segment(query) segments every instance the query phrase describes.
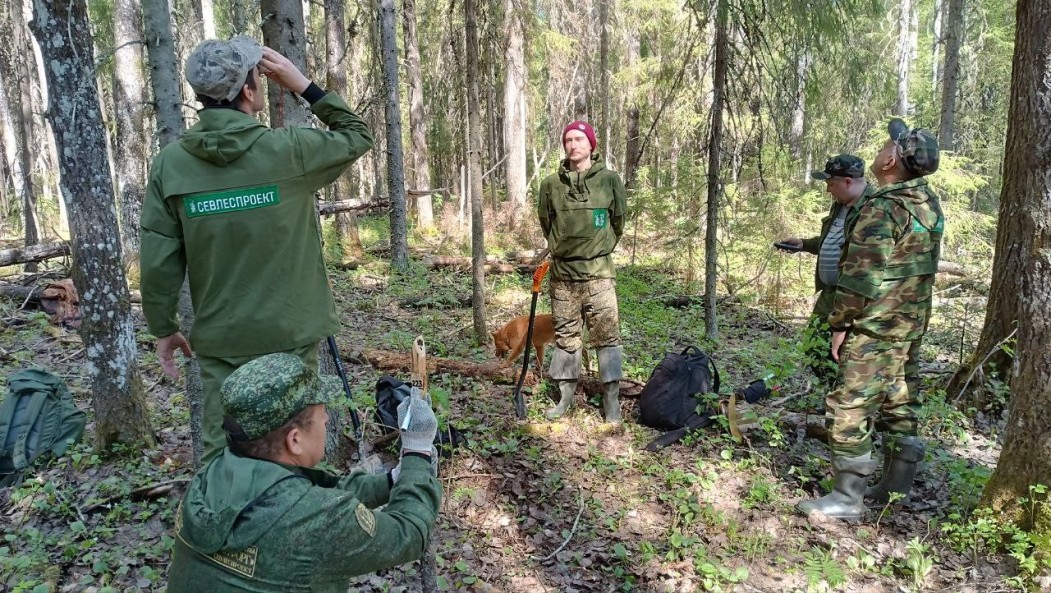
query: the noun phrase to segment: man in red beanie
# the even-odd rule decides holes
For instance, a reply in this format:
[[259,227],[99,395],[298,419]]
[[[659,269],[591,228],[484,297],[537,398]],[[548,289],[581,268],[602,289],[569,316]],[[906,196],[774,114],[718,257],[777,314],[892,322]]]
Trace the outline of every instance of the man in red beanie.
[[564,415],[572,405],[581,366],[582,322],[587,324],[592,345],[597,351],[600,378],[604,386],[603,409],[606,422],[618,424],[621,420],[619,400],[619,382],[622,377],[622,351],[612,254],[623,232],[626,209],[626,191],[618,174],[606,168],[594,151],[597,143],[594,129],[587,122],[575,121],[563,128],[562,139],[566,157],[561,163],[558,172],[547,177],[541,183],[538,202],[538,216],[552,256],[551,291],[556,343],[549,371],[560,392],[560,402],[546,414],[553,420]]

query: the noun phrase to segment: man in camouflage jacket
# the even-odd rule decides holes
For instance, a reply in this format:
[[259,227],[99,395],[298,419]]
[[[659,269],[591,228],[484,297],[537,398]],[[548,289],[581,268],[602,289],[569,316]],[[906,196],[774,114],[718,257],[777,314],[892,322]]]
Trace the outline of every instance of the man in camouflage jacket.
[[[909,129],[901,119],[893,119],[888,127],[890,137],[871,165],[880,187],[865,202],[852,226],[840,264],[839,281],[828,321],[833,333],[831,354],[840,364],[835,390],[826,397],[826,413],[835,482],[831,493],[819,499],[803,501],[797,506],[805,515],[817,510],[831,517],[853,519],[864,513],[863,495],[885,504],[892,492],[907,496],[924,451],[917,429],[918,394],[909,389],[905,380],[905,365],[928,327],[932,306],[932,289],[938,264],[944,220],[938,199],[924,178],[937,170],[939,159],[937,139],[925,129]],[[865,491],[874,469],[872,435],[877,429],[885,435],[884,473],[879,484]]]
[[575,121],[565,127],[562,136],[566,156],[557,173],[548,176],[541,183],[538,199],[538,217],[552,255],[551,293],[556,345],[548,372],[558,386],[561,401],[546,414],[551,420],[562,416],[571,408],[581,367],[582,351],[582,323],[587,323],[591,344],[597,351],[600,379],[604,386],[603,409],[606,422],[620,423],[619,382],[622,377],[622,350],[612,254],[623,232],[626,209],[626,192],[619,175],[608,169],[594,154],[596,139],[594,131],[587,122]]
[[343,395],[338,379],[318,376],[300,357],[285,352],[259,357],[235,370],[220,388],[230,445],[196,474],[176,512],[174,547],[167,590],[171,593],[283,592],[298,591],[345,593],[350,578],[420,558],[436,521],[441,495],[440,483],[432,473],[431,456],[437,421],[427,401],[413,396],[398,407],[402,446],[400,464],[388,474],[372,475],[359,472],[339,477],[313,468],[322,459],[328,420],[325,404]]

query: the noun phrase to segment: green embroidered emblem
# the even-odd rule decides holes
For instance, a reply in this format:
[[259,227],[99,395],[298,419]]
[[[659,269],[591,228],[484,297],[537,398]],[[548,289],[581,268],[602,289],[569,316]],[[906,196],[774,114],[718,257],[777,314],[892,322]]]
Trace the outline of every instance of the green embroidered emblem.
[[279,191],[276,185],[251,188],[241,188],[217,193],[186,197],[183,200],[186,215],[190,218],[254,209],[276,205],[280,203]]
[[593,224],[594,228],[605,228],[607,224],[608,217],[607,216],[607,210],[603,209],[594,209],[593,212]]
[[943,232],[944,226],[944,219],[941,217],[938,218],[933,228],[929,229],[925,227],[914,217],[912,221],[912,232]]

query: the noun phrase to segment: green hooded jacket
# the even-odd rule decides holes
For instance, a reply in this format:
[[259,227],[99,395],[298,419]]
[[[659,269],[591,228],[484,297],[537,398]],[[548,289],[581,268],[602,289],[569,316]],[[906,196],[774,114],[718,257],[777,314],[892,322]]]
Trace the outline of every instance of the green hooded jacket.
[[562,162],[557,173],[546,177],[541,184],[538,199],[538,217],[552,255],[552,276],[557,279],[574,281],[616,277],[612,253],[622,235],[627,208],[625,188],[618,174],[606,168],[594,155],[593,164],[586,172],[570,172],[568,160]]
[[893,341],[913,341],[923,336],[931,315],[933,286],[940,256],[940,244],[944,228],[944,219],[937,196],[932,191],[923,177],[904,182],[889,184],[876,190],[861,208],[855,221],[848,224],[849,235],[840,262],[840,277],[828,323],[835,330],[849,329],[873,337]]
[[[828,213],[821,221],[821,229],[818,236],[802,240],[802,251],[815,255],[819,255],[822,246],[831,228],[833,222],[843,206],[834,201]],[[844,224],[845,241],[848,236],[848,230],[856,219],[861,207],[874,191],[871,185],[867,185],[861,197],[851,205]],[[821,280],[817,263],[815,263],[815,292],[819,292],[828,288],[835,288],[825,285]]]
[[321,237],[314,193],[335,181],[348,165],[372,147],[373,139],[366,126],[336,94],[326,93],[311,109],[330,129],[292,128],[271,129],[242,111],[219,108],[201,110],[199,122],[159,153],[152,163],[141,216],[141,288],[144,314],[151,333],[161,338],[179,331],[176,314],[180,288],[187,270],[196,318],[190,340],[197,353],[213,357],[249,356],[293,349],[337,332],[338,320],[321,252]]
[[[430,474],[430,462],[423,457],[404,456],[398,482],[390,489],[387,474],[354,473],[338,478],[325,472],[237,456],[227,448],[194,477],[175,515],[175,543],[169,572],[168,593],[287,592],[300,591],[344,593],[351,577],[413,561],[422,555],[437,516],[441,495],[440,482]],[[382,511],[370,510],[386,503]]]

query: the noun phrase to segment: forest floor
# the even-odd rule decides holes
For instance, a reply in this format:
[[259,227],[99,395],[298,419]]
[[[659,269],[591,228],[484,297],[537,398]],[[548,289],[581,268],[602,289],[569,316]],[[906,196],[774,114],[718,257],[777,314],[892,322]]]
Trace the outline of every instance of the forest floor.
[[[824,397],[799,363],[798,331],[809,305],[802,299],[778,315],[729,297],[720,301],[720,339],[705,344],[702,307],[666,308],[658,297],[681,293],[681,281],[654,267],[623,267],[618,282],[627,376],[644,381],[663,354],[695,343],[712,354],[722,374],[723,395],[771,371],[782,388],[780,401],[742,407],[746,441],[736,443],[720,422],[654,455],[641,449],[659,433],[637,423],[638,399],[624,398],[625,425],[615,431],[602,424],[597,401],[582,400],[563,422],[549,423],[542,416],[550,402],[541,384],[528,395],[528,421],[516,421],[511,386],[452,375],[431,375],[430,388],[450,422],[470,440],[442,462],[443,504],[434,537],[440,589],[470,591],[764,591],[1007,591],[1035,583],[1025,566],[1033,560],[1025,536],[972,508],[1000,452],[996,437],[1000,419],[968,418],[947,404],[939,388],[958,359],[961,327],[942,301],[923,352],[926,400],[922,431],[930,445],[909,505],[875,509],[860,523],[808,520],[794,513],[794,503],[825,491],[829,456],[814,416]],[[162,591],[165,587],[174,509],[192,472],[188,409],[180,384],[162,376],[138,310],[140,362],[159,447],[103,459],[84,444],[32,474],[18,487],[0,491],[0,591]],[[381,374],[353,355],[366,347],[407,351],[414,335],[425,335],[430,355],[482,361],[493,358],[491,346],[472,345],[471,309],[449,304],[470,293],[469,272],[426,270],[416,263],[407,274],[392,276],[385,261],[376,256],[355,270],[332,272],[343,326],[339,337],[357,404],[371,417],[374,384]],[[0,302],[0,375],[34,363],[65,378],[90,419],[91,398],[84,380],[84,351],[77,334],[51,326],[42,312],[19,310],[21,303]],[[489,275],[489,330],[528,310],[528,276]],[[419,591],[419,563],[355,579],[351,591]],[[402,298],[432,296],[432,307],[402,309]],[[981,310],[967,315],[980,324]]]

